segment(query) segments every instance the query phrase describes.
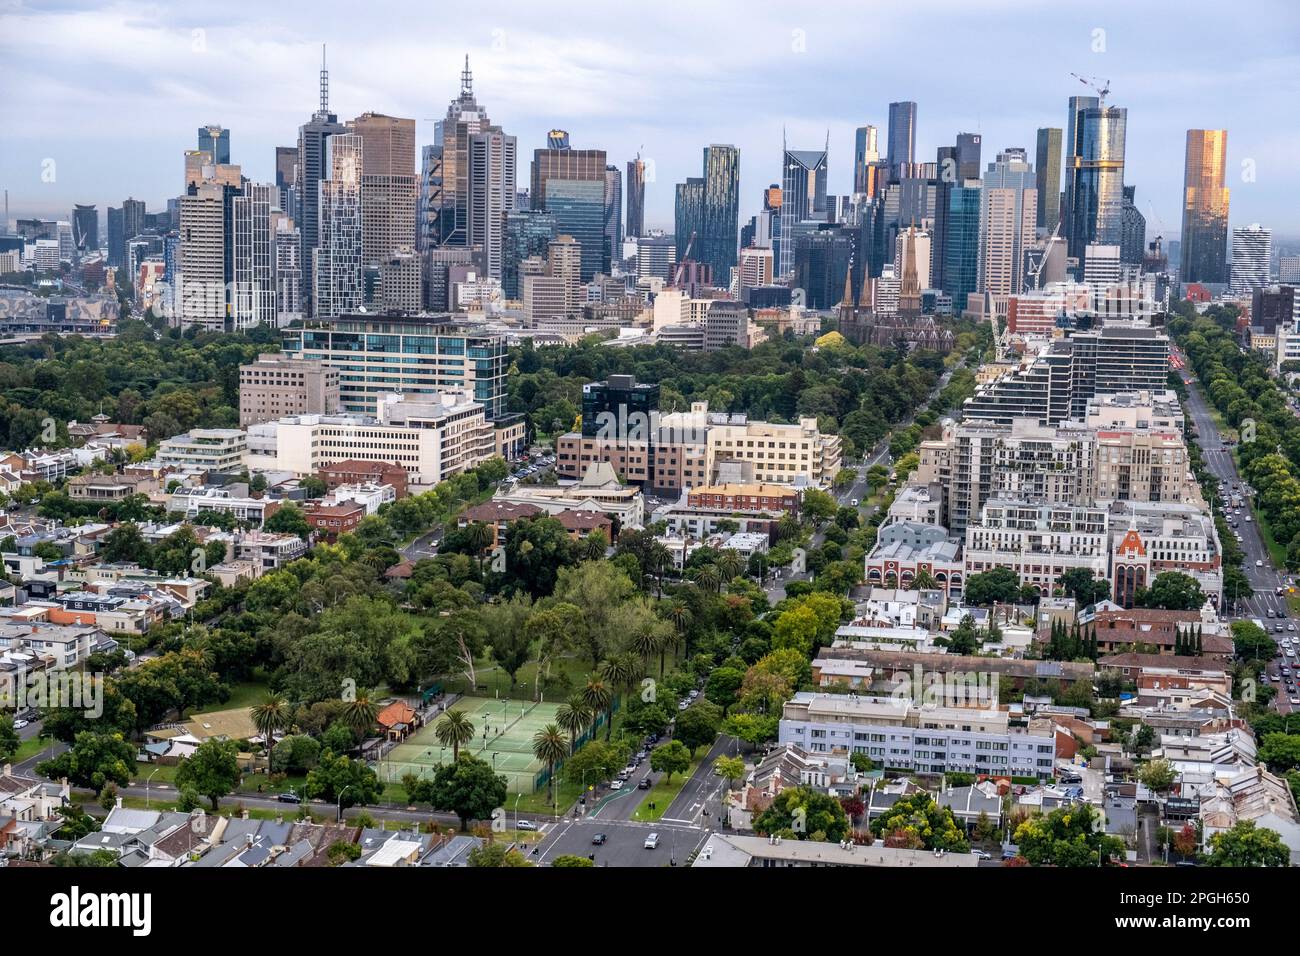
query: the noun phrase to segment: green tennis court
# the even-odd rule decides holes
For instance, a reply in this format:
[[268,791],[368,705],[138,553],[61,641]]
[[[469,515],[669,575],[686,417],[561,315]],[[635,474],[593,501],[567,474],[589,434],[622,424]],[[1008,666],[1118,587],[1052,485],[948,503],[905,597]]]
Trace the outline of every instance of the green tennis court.
[[[533,793],[540,783],[546,767],[532,756],[533,736],[548,724],[554,723],[559,704],[469,697],[460,699],[451,709],[465,712],[475,729],[474,738],[461,748],[493,766],[498,773],[506,777],[509,791],[519,793]],[[405,741],[394,748],[374,766],[382,781],[396,782],[409,773],[428,778],[439,765],[452,759],[452,748],[441,745],[434,732],[435,718]]]

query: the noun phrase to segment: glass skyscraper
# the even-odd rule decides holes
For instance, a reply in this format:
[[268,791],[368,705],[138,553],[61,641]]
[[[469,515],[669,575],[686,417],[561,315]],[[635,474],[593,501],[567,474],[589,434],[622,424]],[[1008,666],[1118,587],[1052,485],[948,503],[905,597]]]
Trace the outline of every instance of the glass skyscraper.
[[[690,257],[699,261],[699,236],[703,229],[703,215],[705,184],[703,178],[689,177],[685,183],[676,184],[674,227],[676,262],[685,260],[688,246],[690,247]],[[694,234],[695,242],[691,245],[691,239]]]
[[1071,97],[1067,138],[1066,189],[1063,231],[1069,254],[1083,262],[1087,245],[1120,245],[1122,241],[1123,204],[1123,183],[1127,110],[1123,108],[1102,105],[1098,97]]
[[979,249],[982,188],[979,180],[968,180],[949,192],[948,228],[944,252],[945,265],[942,290],[952,298],[954,310],[958,315],[965,308],[968,295],[977,290],[979,263]]
[[1226,130],[1205,130],[1193,129],[1187,131],[1181,245],[1180,279],[1184,282],[1227,283],[1227,255],[1229,191],[1226,185]]
[[603,174],[599,180],[571,180],[552,178],[546,182],[546,211],[554,216],[557,235],[570,235],[580,244],[580,259],[579,280],[585,283],[605,268],[605,184]]
[[198,127],[198,149],[211,155],[213,164],[230,164],[230,131],[218,125]]
[[1037,228],[1046,230],[1049,234],[1059,223],[1061,208],[1060,203],[1062,148],[1062,130],[1058,128],[1039,128],[1037,132],[1035,163],[1038,196],[1037,219]]
[[914,164],[916,155],[915,148],[917,113],[917,103],[910,101],[889,103],[889,135],[887,149],[887,160],[890,178],[896,180],[899,176],[900,166]]
[[694,258],[712,267],[714,285],[725,287],[729,284],[731,270],[737,262],[738,231],[739,150],[731,145],[710,145],[703,150],[704,184],[702,215],[703,226]]
[[797,224],[806,220],[826,221],[826,207],[827,151],[786,150],[783,156],[783,178],[781,192],[779,243],[777,268],[778,278],[790,274],[793,270],[794,249],[793,237]]

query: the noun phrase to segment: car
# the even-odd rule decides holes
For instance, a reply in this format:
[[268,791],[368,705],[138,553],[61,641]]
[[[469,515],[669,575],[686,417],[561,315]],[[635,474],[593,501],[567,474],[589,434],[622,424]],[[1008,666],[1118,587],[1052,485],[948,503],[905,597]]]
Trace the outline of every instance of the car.
[[537,824],[528,820],[518,820],[516,823],[516,829],[520,831],[527,831],[534,832],[538,830]]
[[1275,675],[1269,675],[1268,679],[1272,682],[1279,682],[1280,680],[1279,676]]
[[604,833],[596,833],[592,838],[591,845],[596,846],[604,845],[607,841],[607,835]]
[[624,774],[629,778],[635,773],[637,768],[635,763],[627,765],[622,772]]
[[1257,559],[1255,565],[1258,569],[1263,567],[1263,562],[1261,559]]
[[644,842],[644,848],[646,849],[653,850],[657,848],[659,841],[659,835],[656,831],[649,834]]
[[18,719],[13,722],[13,728],[16,730],[20,730],[28,726],[29,726],[29,721],[22,719]]
[[982,849],[974,848],[970,851],[972,855],[976,856],[979,861],[988,861],[992,860],[992,855]]
[[678,706],[678,711],[683,711],[689,707],[689,701],[681,701]]
[[1284,633],[1283,625],[1279,624],[1276,624],[1274,629],[1276,633]]
[[1293,696],[1289,698],[1289,703],[1293,706],[1300,706],[1300,698],[1299,698]]
[[698,698],[700,693],[698,689],[694,689],[689,692],[688,696],[690,700],[694,701]]
[[859,499],[854,497],[851,501],[851,506],[855,507],[859,506]]
[[615,779],[610,782],[610,790],[620,790],[624,787],[625,781],[622,779]]
[[1244,520],[1249,523],[1253,521],[1253,517],[1248,514],[1244,516]]
[[1288,623],[1287,628],[1287,632],[1296,632],[1296,626],[1292,623]]
[[642,749],[636,753],[635,757],[638,763],[643,760],[648,756],[648,750]]
[[636,787],[641,790],[646,790],[650,789],[652,785],[649,776],[641,778]]
[[277,801],[279,802],[293,804],[300,804],[302,801],[298,795],[292,791],[277,794]]

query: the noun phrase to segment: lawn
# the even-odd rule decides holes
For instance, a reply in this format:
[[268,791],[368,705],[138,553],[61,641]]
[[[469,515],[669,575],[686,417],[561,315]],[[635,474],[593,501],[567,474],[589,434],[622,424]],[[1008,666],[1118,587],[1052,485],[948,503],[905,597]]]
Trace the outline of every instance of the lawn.
[[21,741],[15,754],[9,762],[17,764],[36,756],[50,746],[49,738],[34,737]]
[[1286,565],[1286,547],[1275,540],[1271,527],[1261,512],[1256,512],[1255,517],[1257,526],[1264,544],[1270,555],[1274,567],[1285,571]]
[[[663,815],[690,778],[699,768],[701,760],[695,759],[684,773],[674,775],[670,783],[666,778],[662,778],[647,792],[645,797],[630,819],[640,822],[655,822],[661,819]],[[654,809],[649,808],[651,803],[655,804]]]
[[199,711],[195,711],[191,716],[202,713],[254,707],[262,702],[269,691],[269,687],[266,683],[259,681],[248,681],[235,684],[231,686],[231,696],[228,701],[214,704]]

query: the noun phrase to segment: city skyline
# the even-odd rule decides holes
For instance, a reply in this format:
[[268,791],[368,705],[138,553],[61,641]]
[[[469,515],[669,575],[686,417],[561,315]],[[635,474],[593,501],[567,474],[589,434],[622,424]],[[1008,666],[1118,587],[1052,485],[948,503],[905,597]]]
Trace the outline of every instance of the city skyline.
[[[672,229],[675,184],[698,172],[700,149],[714,142],[735,145],[740,152],[740,218],[758,211],[763,187],[779,181],[782,131],[792,148],[820,145],[829,133],[828,194],[852,191],[855,130],[869,123],[887,134],[890,102],[916,101],[916,159],[927,162],[960,131],[980,132],[989,154],[1013,146],[1033,151],[1039,127],[1066,126],[1066,99],[1091,93],[1067,71],[1106,78],[1112,90],[1106,102],[1129,111],[1124,181],[1137,185],[1150,236],[1176,237],[1182,218],[1182,156],[1188,128],[1228,128],[1227,174],[1233,227],[1263,221],[1280,238],[1300,234],[1300,215],[1287,191],[1290,156],[1300,149],[1300,134],[1276,122],[1297,86],[1297,13],[1278,3],[1268,16],[1224,24],[1216,34],[1226,67],[1198,73],[1184,63],[1197,18],[1143,19],[1107,2],[1080,14],[1043,8],[1046,23],[1032,45],[1017,42],[1010,18],[940,4],[951,30],[932,31],[935,64],[949,39],[991,55],[939,70],[920,70],[897,39],[927,22],[901,11],[867,27],[841,14],[800,13],[802,23],[728,24],[768,50],[767,63],[789,57],[781,70],[755,71],[744,42],[717,48],[707,23],[722,15],[703,11],[697,40],[687,36],[671,54],[641,48],[573,15],[559,27],[536,13],[487,4],[466,17],[461,29],[436,34],[413,25],[390,37],[345,19],[343,8],[323,8],[305,32],[292,4],[248,15],[196,5],[177,12],[129,2],[100,12],[75,3],[36,11],[20,5],[7,14],[0,49],[12,70],[60,70],[38,113],[3,107],[10,148],[0,160],[0,185],[9,190],[10,216],[69,216],[75,202],[117,206],[126,195],[144,199],[152,211],[176,194],[178,160],[200,126],[217,123],[230,131],[231,158],[253,181],[273,181],[276,146],[290,144],[316,103],[321,43],[328,45],[332,111],[343,118],[369,110],[416,119],[416,147],[432,143],[434,122],[457,92],[457,78],[467,53],[475,73],[475,92],[526,155],[544,145],[548,129],[569,129],[575,149],[604,149],[612,164],[623,165],[640,151],[647,164],[645,226]],[[995,84],[1000,62],[1012,54],[1035,81],[1008,97]],[[132,90],[150,103],[148,129],[129,131],[116,107]],[[643,15],[650,24],[673,13],[670,5]],[[191,68],[199,56],[212,58],[201,74]],[[137,63],[117,50],[139,51]]]

